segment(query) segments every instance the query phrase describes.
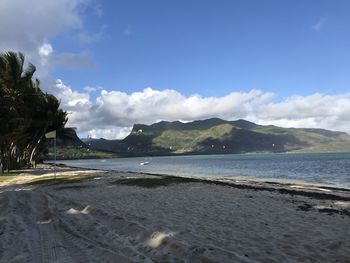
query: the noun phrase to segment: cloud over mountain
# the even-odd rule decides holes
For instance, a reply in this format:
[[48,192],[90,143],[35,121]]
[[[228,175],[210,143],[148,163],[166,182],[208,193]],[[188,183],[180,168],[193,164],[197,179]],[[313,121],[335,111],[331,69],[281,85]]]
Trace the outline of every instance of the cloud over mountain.
[[189,121],[214,117],[218,117],[229,120],[233,120],[242,118],[262,124],[273,124],[285,127],[315,127],[350,132],[350,128],[348,124],[350,120],[350,93],[346,94],[332,95],[315,94],[308,96],[293,96],[278,102],[273,102],[274,94],[258,90],[252,90],[248,92],[233,92],[223,97],[205,97],[198,95],[185,96],[174,90],[158,90],[151,88],[147,88],[142,91],[129,94],[119,91],[110,91],[102,90],[95,100],[90,99],[89,93],[78,93],[61,81],[57,81],[52,88],[53,93],[62,99],[62,106],[70,112],[69,125],[77,127],[79,132],[89,133],[94,137],[120,138],[126,135],[134,123],[141,123],[150,124],[162,120],[172,121],[176,120]]

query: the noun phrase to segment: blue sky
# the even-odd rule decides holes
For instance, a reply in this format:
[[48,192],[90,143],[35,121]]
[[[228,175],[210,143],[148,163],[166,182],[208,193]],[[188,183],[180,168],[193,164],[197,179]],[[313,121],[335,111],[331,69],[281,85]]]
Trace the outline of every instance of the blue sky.
[[84,49],[91,54],[96,67],[77,71],[59,69],[55,72],[55,76],[78,88],[87,85],[97,85],[112,89],[134,92],[149,86],[160,89],[171,88],[187,95],[198,93],[204,96],[213,96],[224,95],[234,90],[266,89],[283,97],[294,94],[307,95],[315,92],[330,93],[337,93],[349,90],[350,54],[349,50],[350,42],[350,1],[224,1],[132,1],[101,1],[96,4],[103,13],[99,17],[96,13],[96,6],[91,6],[84,16],[87,30],[91,35],[102,32],[99,40],[89,44],[83,44],[72,41],[70,35],[63,34],[53,41],[56,45],[57,51],[77,50]]
[[134,123],[151,123],[161,120],[179,120],[188,121],[213,117],[232,119],[244,118],[261,124],[272,124],[287,127],[315,127],[350,132],[350,51],[350,1],[330,1],[247,0],[243,1],[225,0],[132,0],[118,1],[96,0],[66,0],[54,1],[32,0],[1,0],[0,5],[0,51],[16,50],[24,52],[28,60],[37,65],[37,76],[41,80],[43,90],[55,94],[61,101],[61,105],[69,114],[69,125],[76,127],[81,136],[120,138],[127,135]]

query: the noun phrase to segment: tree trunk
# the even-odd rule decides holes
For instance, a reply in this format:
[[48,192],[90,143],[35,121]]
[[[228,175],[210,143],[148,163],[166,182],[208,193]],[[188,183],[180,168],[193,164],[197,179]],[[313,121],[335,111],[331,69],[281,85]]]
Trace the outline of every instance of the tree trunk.
[[38,139],[36,139],[36,144],[35,142],[34,146],[31,151],[29,161],[31,166],[35,167],[36,166],[37,150],[39,149],[41,141],[42,141],[42,139],[45,135],[47,129],[47,125]]

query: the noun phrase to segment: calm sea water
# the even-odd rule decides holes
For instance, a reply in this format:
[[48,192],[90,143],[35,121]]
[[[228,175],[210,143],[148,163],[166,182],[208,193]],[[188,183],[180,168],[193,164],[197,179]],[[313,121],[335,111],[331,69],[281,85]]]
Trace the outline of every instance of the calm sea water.
[[[229,178],[248,179],[291,182],[301,182],[348,188],[350,189],[350,153],[321,153],[303,154],[241,154],[219,155],[174,156],[168,157],[145,157],[81,160],[67,160],[58,162],[68,165],[79,167],[104,169],[120,171],[145,172],[151,173],[202,177]],[[140,165],[141,162],[149,162],[149,165]]]

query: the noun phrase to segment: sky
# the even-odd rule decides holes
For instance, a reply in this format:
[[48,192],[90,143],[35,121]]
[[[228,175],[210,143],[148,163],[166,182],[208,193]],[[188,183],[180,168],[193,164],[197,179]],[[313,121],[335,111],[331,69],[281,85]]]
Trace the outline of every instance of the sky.
[[135,123],[150,124],[160,120],[181,121],[218,117],[229,120],[244,119],[265,125],[271,124],[286,127],[299,127],[322,128],[350,132],[350,1],[294,0],[241,0],[126,0],[122,1],[94,0],[0,0],[0,52],[21,51],[26,55],[26,60],[35,64],[37,68],[36,77],[41,80],[41,88],[59,98],[63,109],[67,111],[69,119],[67,126],[76,127],[79,135],[83,137],[90,136],[97,138],[119,139],[125,137]]

